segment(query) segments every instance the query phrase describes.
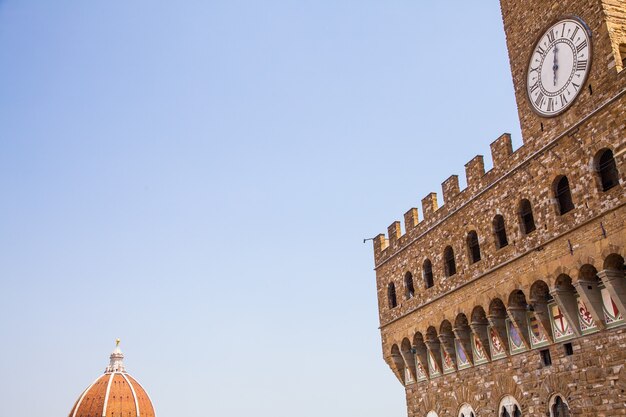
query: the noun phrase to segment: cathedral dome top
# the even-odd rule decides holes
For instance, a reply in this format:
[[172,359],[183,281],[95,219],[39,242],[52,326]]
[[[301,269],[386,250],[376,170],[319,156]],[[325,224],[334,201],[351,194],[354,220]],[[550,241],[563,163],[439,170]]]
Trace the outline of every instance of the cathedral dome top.
[[119,346],[120,342],[118,338],[115,349],[110,356],[110,364],[105,368],[105,373],[96,379],[79,397],[71,411],[68,417],[156,417],[150,398],[141,385],[131,376],[126,372],[123,362],[124,356]]

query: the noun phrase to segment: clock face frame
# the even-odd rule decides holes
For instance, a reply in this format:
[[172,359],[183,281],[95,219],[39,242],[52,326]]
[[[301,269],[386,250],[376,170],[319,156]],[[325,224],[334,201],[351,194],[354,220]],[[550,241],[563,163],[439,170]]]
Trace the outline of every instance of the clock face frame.
[[575,16],[567,16],[556,21],[545,30],[533,47],[528,67],[527,74],[526,90],[530,105],[534,112],[543,117],[554,117],[562,113],[570,107],[582,90],[590,71],[592,60],[592,32],[583,20]]

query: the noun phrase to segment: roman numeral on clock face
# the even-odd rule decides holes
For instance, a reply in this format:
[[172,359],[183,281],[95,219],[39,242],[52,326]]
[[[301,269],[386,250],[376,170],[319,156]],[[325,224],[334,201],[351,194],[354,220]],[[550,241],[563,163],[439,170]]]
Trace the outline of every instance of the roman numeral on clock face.
[[585,39],[584,41],[580,43],[577,47],[577,52],[579,53],[587,47],[587,42]]
[[548,102],[546,110],[549,112],[553,112],[554,110],[554,101],[552,97],[550,97],[549,99],[548,97]]
[[543,102],[545,98],[543,92],[540,92],[535,100],[535,105],[540,108],[541,107],[542,107]]
[[576,67],[576,71],[582,71],[586,69],[588,61],[586,60],[579,60],[577,63]]
[[576,35],[579,30],[578,26],[577,28],[576,26],[575,28],[571,36],[570,35],[570,40],[574,40]]
[[547,34],[549,42],[552,43],[555,39],[554,29],[551,29]]
[[561,107],[565,106],[568,102],[568,101],[566,97],[564,93],[560,94]]
[[541,55],[542,59],[545,55],[545,51],[546,52],[541,46],[537,46],[537,52]]

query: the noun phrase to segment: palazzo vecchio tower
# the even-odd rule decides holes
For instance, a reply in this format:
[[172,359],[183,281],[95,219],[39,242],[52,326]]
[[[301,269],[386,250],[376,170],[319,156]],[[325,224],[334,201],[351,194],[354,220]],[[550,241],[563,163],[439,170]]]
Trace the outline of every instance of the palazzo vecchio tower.
[[404,214],[404,229],[397,220],[373,241],[383,358],[405,389],[409,417],[626,416],[626,280],[624,270],[626,238],[626,0],[500,0],[513,81],[524,145],[513,151],[510,135],[504,133],[491,144],[492,169],[485,173],[483,156],[475,156],[465,166],[467,187],[461,191],[456,174],[442,182],[443,205],[434,192],[421,199],[421,213],[413,207]]

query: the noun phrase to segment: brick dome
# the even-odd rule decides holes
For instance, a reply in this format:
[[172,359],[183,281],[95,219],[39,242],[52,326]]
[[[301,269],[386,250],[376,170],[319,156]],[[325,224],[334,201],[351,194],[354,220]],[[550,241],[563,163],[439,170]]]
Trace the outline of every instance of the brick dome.
[[156,417],[154,409],[147,393],[137,381],[126,372],[123,363],[124,356],[120,349],[118,340],[116,348],[110,356],[110,363],[104,374],[95,380],[80,396],[70,412],[69,417]]

